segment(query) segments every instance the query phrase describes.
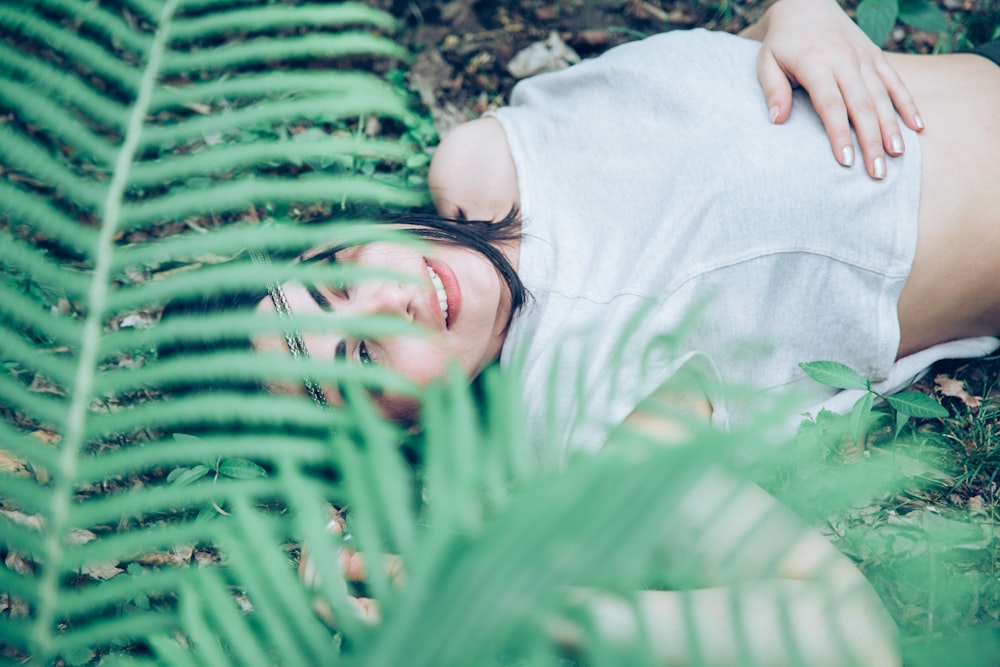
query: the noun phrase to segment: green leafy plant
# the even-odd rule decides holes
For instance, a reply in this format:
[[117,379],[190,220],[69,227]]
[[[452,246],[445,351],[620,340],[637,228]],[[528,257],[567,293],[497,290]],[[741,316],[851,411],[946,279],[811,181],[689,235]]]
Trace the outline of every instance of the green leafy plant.
[[[255,355],[232,341],[281,327],[241,313],[186,314],[157,323],[163,303],[218,299],[292,277],[280,259],[346,234],[347,225],[384,206],[419,205],[427,196],[407,186],[415,173],[404,164],[418,154],[409,134],[425,122],[410,111],[407,95],[368,69],[404,62],[408,55],[388,36],[396,22],[383,12],[355,3],[128,2],[108,5],[72,0],[0,4],[0,98],[5,120],[0,130],[0,262],[3,266],[2,399],[2,542],[0,652],[6,660],[82,664],[108,653],[142,655],[153,647],[153,638],[182,628],[184,569],[190,562],[221,562],[215,523],[194,521],[200,510],[215,504],[229,513],[243,498],[258,511],[278,511],[287,505],[282,488],[333,463],[327,439],[315,436],[350,417],[324,414],[295,396],[267,395],[258,388],[280,376],[302,378],[302,365]],[[276,257],[263,267],[250,261],[248,248]],[[212,470],[215,484],[182,484],[199,475]],[[382,132],[363,132],[368,117],[380,121]]]
[[895,413],[895,433],[897,437],[910,418],[936,418],[947,417],[949,413],[941,404],[925,393],[914,391],[907,391],[889,395],[883,395],[873,389],[871,380],[864,378],[850,367],[838,362],[826,361],[805,362],[799,365],[806,374],[821,384],[840,389],[862,391],[862,395],[855,402],[850,415],[852,436],[855,442],[860,442],[874,419],[883,418],[884,413],[877,414],[873,412],[876,398],[885,401]]
[[947,18],[937,5],[929,0],[861,0],[857,8],[856,20],[858,24],[875,44],[881,45],[885,43],[898,20],[916,29],[937,32],[946,32],[949,27]]

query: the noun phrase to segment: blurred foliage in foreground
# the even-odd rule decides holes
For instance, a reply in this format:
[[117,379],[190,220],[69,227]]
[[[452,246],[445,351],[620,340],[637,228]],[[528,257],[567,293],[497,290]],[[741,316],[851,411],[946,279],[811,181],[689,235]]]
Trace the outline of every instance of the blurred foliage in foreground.
[[[284,261],[317,244],[393,236],[393,231],[361,224],[384,209],[424,205],[420,173],[431,131],[398,85],[408,55],[392,40],[393,18],[360,4],[218,0],[40,0],[0,3],[0,161],[0,263],[3,267],[0,397],[0,658],[9,663],[72,665],[148,662],[178,665],[447,664],[566,664],[546,621],[568,585],[627,592],[658,578],[652,560],[666,539],[683,553],[686,536],[665,534],[665,520],[703,472],[737,449],[743,461],[769,440],[762,433],[700,434],[693,446],[629,457],[581,459],[558,468],[546,453],[527,449],[520,436],[517,395],[509,380],[488,372],[473,398],[460,377],[426,394],[422,432],[408,432],[383,420],[366,397],[371,390],[414,390],[386,373],[333,361],[311,361],[308,377],[340,385],[351,399],[342,407],[322,410],[304,396],[265,392],[267,383],[298,383],[306,368],[292,358],[251,353],[246,343],[253,335],[283,335],[287,322],[238,310],[205,314],[186,308],[160,320],[162,305],[262,295],[273,281],[351,278],[348,270]],[[860,508],[896,488],[925,488],[932,470],[894,444],[847,464],[840,459],[840,423],[822,419],[790,450],[761,449],[754,466],[737,465],[820,524],[896,598],[915,664],[933,664],[934,650],[971,649],[966,629],[996,628],[996,524],[912,511],[871,527]],[[369,554],[395,553],[405,559],[405,584],[372,566],[362,590],[345,581],[332,559],[314,558],[321,584],[309,590],[295,573],[302,545],[315,554],[333,553],[343,541],[325,532],[331,506],[346,514],[352,547]],[[634,665],[652,658],[646,650],[593,642],[582,657],[590,664],[620,664],[624,650]],[[356,619],[349,594],[377,598],[384,620],[373,627]],[[398,331],[400,324],[366,317],[337,323],[357,335]],[[979,643],[974,656],[995,661],[1000,649]],[[338,626],[332,631],[312,609],[332,611]],[[978,572],[954,567],[964,555],[983,566]],[[250,251],[267,253],[272,263],[253,263]]]

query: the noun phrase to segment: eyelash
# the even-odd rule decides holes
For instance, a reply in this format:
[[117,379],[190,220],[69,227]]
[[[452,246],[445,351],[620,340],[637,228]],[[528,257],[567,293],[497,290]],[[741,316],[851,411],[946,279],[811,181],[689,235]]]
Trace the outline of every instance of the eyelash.
[[370,365],[376,363],[376,359],[371,354],[369,350],[367,341],[362,340],[358,344],[358,352],[359,362],[364,365]]
[[[368,348],[369,346],[367,341],[361,340],[358,344],[357,348],[358,354],[358,362],[364,365],[369,365],[377,363],[377,358],[372,354]],[[338,343],[335,353],[335,357],[339,359],[346,359],[347,351],[347,345],[346,341],[342,340]]]

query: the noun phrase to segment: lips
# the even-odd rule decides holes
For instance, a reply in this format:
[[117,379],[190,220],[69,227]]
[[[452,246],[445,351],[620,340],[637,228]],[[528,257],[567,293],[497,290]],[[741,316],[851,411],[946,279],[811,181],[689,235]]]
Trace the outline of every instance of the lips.
[[[445,321],[446,328],[450,328],[457,320],[461,307],[462,300],[460,287],[457,278],[448,265],[435,260],[427,260],[428,272],[434,285],[440,305],[441,290],[443,292],[445,306],[441,308]],[[441,283],[439,291],[437,281]],[[435,275],[438,281],[434,280]]]

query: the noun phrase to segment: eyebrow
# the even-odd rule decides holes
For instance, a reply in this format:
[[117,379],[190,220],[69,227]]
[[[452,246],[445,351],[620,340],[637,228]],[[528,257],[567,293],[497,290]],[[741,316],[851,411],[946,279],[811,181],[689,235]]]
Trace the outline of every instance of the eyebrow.
[[[331,311],[335,308],[328,298],[318,290],[315,285],[309,285],[306,289],[310,296],[317,304],[321,308],[325,310]],[[335,347],[335,358],[341,360],[346,359],[346,339],[341,339]]]

